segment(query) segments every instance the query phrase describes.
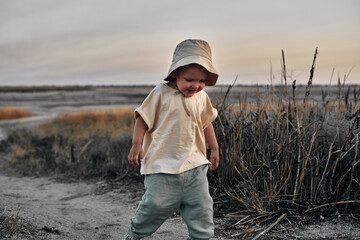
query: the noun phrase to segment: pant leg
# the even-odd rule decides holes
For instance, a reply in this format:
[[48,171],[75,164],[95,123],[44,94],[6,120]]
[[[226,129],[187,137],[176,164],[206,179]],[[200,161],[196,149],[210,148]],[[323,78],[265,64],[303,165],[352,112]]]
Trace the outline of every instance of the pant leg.
[[209,191],[209,187],[207,177],[208,165],[204,165],[194,169],[191,174],[185,178],[184,189],[180,208],[182,216],[187,225],[189,233],[191,239],[207,239],[211,238],[214,234],[213,211],[213,201],[210,195]]
[[136,213],[132,220],[127,234],[134,239],[140,239],[150,235],[156,231],[169,216],[170,216],[179,208],[180,204],[181,184],[178,183],[179,179],[175,175],[163,174],[151,174],[145,176],[145,185],[146,191],[142,198]]

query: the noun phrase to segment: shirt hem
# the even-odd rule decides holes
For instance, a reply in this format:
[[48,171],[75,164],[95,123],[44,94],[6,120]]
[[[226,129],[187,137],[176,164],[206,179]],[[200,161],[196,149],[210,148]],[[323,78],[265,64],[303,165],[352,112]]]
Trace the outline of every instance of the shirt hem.
[[209,160],[208,162],[204,163],[206,162],[196,165],[195,165],[191,167],[176,171],[172,170],[166,170],[162,169],[158,170],[153,170],[141,171],[140,174],[142,175],[159,174],[157,173],[170,174],[179,174],[190,170],[200,166],[210,164]]

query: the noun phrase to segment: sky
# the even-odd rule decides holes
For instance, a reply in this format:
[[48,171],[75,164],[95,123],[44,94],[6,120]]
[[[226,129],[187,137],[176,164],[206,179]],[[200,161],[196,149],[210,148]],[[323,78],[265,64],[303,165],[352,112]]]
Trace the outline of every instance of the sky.
[[0,0],[0,86],[37,85],[131,85],[156,84],[162,82],[170,66],[173,52],[177,44],[185,39],[194,38],[208,41],[212,49],[213,63],[219,74],[218,84],[231,84],[238,74],[237,84],[278,84],[282,83],[281,72],[281,51],[284,51],[288,82],[295,80],[297,84],[307,84],[315,51],[318,48],[313,84],[336,84],[339,78],[349,84],[360,84],[360,0],[354,0],[228,0],[224,1],[192,0],[173,1],[165,0],[130,0]]

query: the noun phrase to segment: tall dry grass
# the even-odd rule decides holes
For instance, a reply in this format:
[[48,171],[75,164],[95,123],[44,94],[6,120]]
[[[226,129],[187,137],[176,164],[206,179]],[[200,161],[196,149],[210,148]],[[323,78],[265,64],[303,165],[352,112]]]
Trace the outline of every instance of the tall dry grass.
[[[342,96],[342,87],[339,83],[339,94],[335,102],[318,103],[309,101],[314,70],[313,64],[311,74],[302,103],[295,101],[296,89],[296,84],[295,80],[290,91],[286,84],[281,89],[268,91],[268,96],[258,96],[255,103],[249,103],[246,98],[239,98],[239,104],[227,104],[226,99],[218,105],[219,115],[214,124],[219,143],[221,163],[219,169],[211,177],[215,202],[235,209],[249,211],[259,214],[277,211],[290,210],[308,212],[317,209],[321,206],[325,207],[342,205],[348,211],[360,211],[360,150],[359,145],[360,123],[360,106],[357,94],[351,103],[349,99],[350,89]],[[231,85],[224,97],[231,91]],[[356,94],[360,89],[354,89]]]
[[127,156],[127,152],[131,144],[131,136],[133,125],[133,109],[111,109],[107,110],[86,110],[78,112],[66,112],[53,121],[39,126],[31,130],[17,130],[10,136],[9,140],[12,144],[12,161],[22,172],[30,174],[47,174],[58,173],[67,174],[71,177],[78,178],[98,177],[103,175],[114,176],[121,172],[131,170],[129,166],[122,160]]
[[0,120],[10,120],[14,119],[30,117],[33,116],[33,113],[31,113],[25,109],[17,107],[14,107],[6,106],[2,108],[0,108]]
[[347,111],[340,104],[340,110],[336,104],[324,109],[321,104],[291,104],[285,101],[271,102],[266,102],[251,104],[245,102],[240,104],[228,106],[221,114],[214,124],[220,147],[221,163],[219,169],[214,174],[212,180],[214,184],[214,195],[219,197],[220,202],[225,194],[237,202],[237,208],[250,210],[258,213],[269,212],[283,208],[296,208],[300,207],[304,210],[310,207],[329,202],[360,199],[360,177],[359,136],[359,126],[360,118],[359,105]]

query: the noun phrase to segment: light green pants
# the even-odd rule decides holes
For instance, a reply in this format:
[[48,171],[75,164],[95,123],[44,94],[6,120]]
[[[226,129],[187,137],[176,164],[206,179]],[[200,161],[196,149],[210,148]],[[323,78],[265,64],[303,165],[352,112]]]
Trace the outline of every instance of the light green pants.
[[209,189],[207,177],[208,165],[203,165],[179,174],[151,174],[145,176],[145,185],[146,191],[143,196],[135,215],[132,219],[127,235],[128,239],[140,239],[150,235],[156,231],[168,217],[170,217],[176,210],[180,209],[182,217],[187,225],[189,234],[191,239],[208,239],[212,237],[214,233],[213,212],[213,201],[209,193]]

